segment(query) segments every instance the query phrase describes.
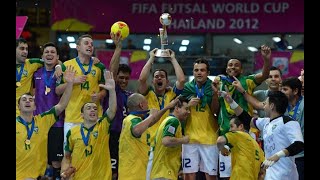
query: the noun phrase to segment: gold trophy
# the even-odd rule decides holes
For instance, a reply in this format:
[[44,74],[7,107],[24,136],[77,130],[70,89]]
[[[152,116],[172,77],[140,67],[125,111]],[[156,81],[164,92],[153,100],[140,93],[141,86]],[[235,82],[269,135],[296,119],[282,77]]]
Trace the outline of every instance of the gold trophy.
[[170,14],[168,13],[163,13],[160,17],[159,19],[161,24],[163,25],[162,28],[159,28],[160,36],[161,45],[161,49],[158,49],[155,54],[156,57],[170,57],[170,53],[164,49],[164,45],[168,45],[168,44],[167,28],[166,27],[171,24],[172,19]]

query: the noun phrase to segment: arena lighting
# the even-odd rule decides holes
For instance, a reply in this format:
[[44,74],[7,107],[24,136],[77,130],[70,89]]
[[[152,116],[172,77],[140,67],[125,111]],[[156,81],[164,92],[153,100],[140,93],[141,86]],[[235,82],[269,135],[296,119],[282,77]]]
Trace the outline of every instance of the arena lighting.
[[151,41],[153,40],[149,39],[144,39],[144,44],[151,44]]
[[112,39],[106,39],[106,43],[110,44],[114,42],[113,41]]
[[248,48],[249,51],[254,52],[258,51],[258,49],[254,47],[250,46]]
[[185,46],[189,45],[190,41],[188,40],[182,40],[181,45]]
[[143,48],[144,50],[149,51],[150,50],[150,46],[148,45],[144,45]]
[[69,47],[73,49],[77,48],[76,47],[76,43],[69,43]]
[[277,42],[281,41],[280,37],[273,37],[273,39],[272,37],[273,41]]
[[241,40],[237,38],[233,38],[233,41],[237,43],[238,44],[242,44],[242,41]]
[[[194,78],[194,76],[188,76],[188,82],[193,80]],[[216,76],[208,76],[209,79],[213,81]]]
[[292,46],[288,46],[287,49],[293,49],[293,47]]
[[67,36],[67,41],[70,42],[75,42],[75,38],[72,36]]
[[61,42],[62,42],[62,38],[58,38],[58,41]]
[[188,50],[187,49],[187,47],[185,46],[180,46],[179,49],[180,52]]

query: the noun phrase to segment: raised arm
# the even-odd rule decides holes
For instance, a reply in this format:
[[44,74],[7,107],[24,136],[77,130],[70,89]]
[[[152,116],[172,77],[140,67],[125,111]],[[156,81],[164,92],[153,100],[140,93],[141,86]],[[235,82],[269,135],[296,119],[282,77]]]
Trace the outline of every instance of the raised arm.
[[74,80],[75,76],[75,71],[73,67],[69,65],[64,73],[64,77],[67,83],[66,82],[66,87],[64,92],[58,104],[56,106],[55,104],[56,115],[59,115],[67,106],[70,99],[73,87]]
[[261,83],[269,77],[271,56],[271,51],[270,47],[266,46],[267,45],[262,45],[261,47],[261,51],[262,57],[264,61],[263,67],[262,69],[262,73],[259,73],[255,75],[255,79],[257,83]]
[[211,85],[213,93],[212,100],[210,107],[212,113],[217,115],[219,112],[220,105],[219,102],[218,95],[219,83],[221,82],[217,81],[219,80],[215,78]]
[[105,71],[104,73],[105,81],[105,85],[99,84],[99,86],[109,91],[109,106],[106,112],[111,121],[115,117],[117,106],[117,102],[115,88],[115,82],[113,77],[113,73],[109,71]]
[[175,52],[170,49],[166,49],[170,52],[170,60],[174,68],[176,77],[177,77],[176,86],[177,89],[182,90],[184,86],[184,84],[186,80],[185,81],[185,76],[182,69],[177,60],[175,57]]
[[150,110],[150,114],[146,119],[139,123],[135,126],[132,128],[132,132],[135,137],[140,137],[142,133],[148,129],[150,127],[160,120],[161,116],[168,110],[176,105],[179,100],[180,99],[176,98],[172,101],[166,106],[162,109],[158,111],[159,110],[152,109]]
[[152,65],[154,62],[155,57],[155,53],[157,50],[157,48],[156,48],[149,52],[149,54],[150,56],[147,62],[143,68],[140,74],[139,80],[139,85],[138,92],[142,94],[144,94],[146,93],[148,89],[147,80],[151,70],[152,66]]
[[121,34],[120,36],[116,36],[115,34],[111,32],[110,35],[116,47],[114,51],[114,53],[111,59],[109,68],[110,70],[113,74],[113,75],[117,75],[120,61],[120,58],[122,47]]
[[248,102],[255,108],[253,109],[262,110],[264,109],[264,102],[261,102],[256,99],[256,98],[249,94],[247,92],[242,86],[239,80],[234,76],[233,76],[235,80],[236,81],[233,81],[232,85],[241,93],[242,93],[247,102]]

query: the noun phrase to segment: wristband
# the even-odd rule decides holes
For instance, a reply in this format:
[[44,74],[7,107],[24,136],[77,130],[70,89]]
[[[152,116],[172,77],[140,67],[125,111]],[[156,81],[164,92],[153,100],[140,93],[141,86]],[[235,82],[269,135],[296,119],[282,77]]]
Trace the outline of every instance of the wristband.
[[232,101],[234,102],[230,103],[230,108],[234,110],[235,109],[239,106],[238,105],[234,100]]
[[286,155],[283,150],[281,150],[275,154],[280,158],[283,157],[287,156]]
[[61,65],[59,64],[55,66],[55,68],[60,67],[61,69]]

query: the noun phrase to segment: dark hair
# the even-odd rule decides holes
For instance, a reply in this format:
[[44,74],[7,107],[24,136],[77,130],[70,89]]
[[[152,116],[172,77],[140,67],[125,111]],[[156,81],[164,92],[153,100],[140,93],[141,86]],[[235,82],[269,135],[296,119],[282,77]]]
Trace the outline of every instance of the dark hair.
[[207,67],[207,71],[210,71],[210,66],[208,60],[207,60],[203,58],[200,58],[196,59],[194,63],[193,64],[193,65],[198,64],[202,64],[200,63],[206,64]]
[[282,76],[282,72],[278,67],[272,66],[271,65],[270,72],[272,70],[276,70],[280,72],[280,76]]
[[27,41],[23,38],[20,38],[16,39],[16,49],[19,45],[20,44],[22,43],[27,44]]
[[77,39],[76,44],[79,45],[80,45],[80,43],[83,38],[88,38],[86,37],[93,39],[91,35],[87,34],[83,34],[85,35],[82,35]]
[[153,72],[153,76],[154,78],[154,74],[158,71],[162,71],[165,72],[166,79],[168,79],[167,75],[167,71],[163,69],[157,69]]
[[280,91],[269,91],[268,94],[269,100],[269,104],[273,103],[275,107],[277,112],[281,114],[283,114],[285,113],[288,106],[288,99],[286,95]]
[[282,88],[283,86],[287,86],[289,87],[293,90],[298,89],[298,95],[300,98],[301,94],[302,84],[300,80],[299,81],[298,77],[290,77],[286,78],[286,79],[282,81]]
[[127,73],[131,74],[131,68],[126,64],[119,64],[118,70],[117,74],[119,74],[119,72]]
[[175,107],[171,108],[170,111],[171,112],[173,112],[175,108],[176,107],[181,108],[182,107],[184,102],[187,103],[190,101],[186,98],[187,97],[181,96],[177,98],[179,99],[179,100]]
[[21,95],[18,100],[18,105],[20,105],[20,101],[22,96],[27,95],[32,96],[32,94],[30,93],[25,93]]
[[56,49],[57,53],[58,56],[59,54],[59,50],[57,46],[52,42],[48,42],[44,44],[42,48],[42,54],[44,50],[46,47],[54,47]]
[[237,128],[238,127],[242,124],[245,130],[249,132],[250,128],[250,124],[246,124],[248,125],[244,124],[244,123],[240,118],[234,115],[232,115],[230,119],[231,121],[233,118],[235,125],[236,123]]

